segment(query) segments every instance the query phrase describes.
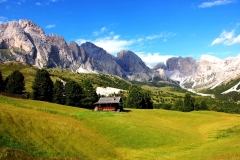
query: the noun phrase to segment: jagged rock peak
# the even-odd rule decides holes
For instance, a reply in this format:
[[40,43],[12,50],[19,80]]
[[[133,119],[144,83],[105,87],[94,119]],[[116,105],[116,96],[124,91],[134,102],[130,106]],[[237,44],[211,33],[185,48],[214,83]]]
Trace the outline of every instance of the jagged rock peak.
[[44,35],[45,34],[43,30],[40,26],[37,25],[33,22],[29,20],[20,19],[18,23],[19,23],[22,28],[23,28],[25,32],[29,33],[30,32],[34,32],[38,34]]
[[91,57],[94,59],[94,68],[98,68],[98,70],[102,73],[112,74],[117,75],[121,77],[122,77],[122,72],[121,68],[117,63],[114,56],[109,53],[102,48],[101,48],[90,42],[86,42],[86,43],[81,44],[82,49],[84,49],[84,53],[85,52]]
[[152,68],[153,70],[162,69],[167,70],[167,66],[162,62],[159,62],[156,66]]
[[117,55],[117,61],[119,65],[120,65],[125,72],[134,72],[142,70],[143,68],[145,69],[149,69],[141,59],[141,58],[137,56],[134,52],[127,50],[124,50],[120,51]]
[[134,57],[140,59],[135,53],[129,50],[120,50],[122,51],[118,52],[117,57],[118,57],[121,58],[119,57],[129,56]]
[[190,57],[183,58],[181,57],[171,57],[173,58],[169,58],[166,63],[167,67],[168,70],[171,71],[178,70],[179,72],[184,74],[185,75],[190,75],[195,73],[197,69],[197,61],[194,59]]
[[152,72],[150,68],[146,66],[146,64],[142,61],[140,57],[137,56],[134,52],[127,50],[123,50],[118,53],[116,58],[117,62],[121,67],[127,77],[131,80],[143,81],[147,81],[152,78],[151,77]]

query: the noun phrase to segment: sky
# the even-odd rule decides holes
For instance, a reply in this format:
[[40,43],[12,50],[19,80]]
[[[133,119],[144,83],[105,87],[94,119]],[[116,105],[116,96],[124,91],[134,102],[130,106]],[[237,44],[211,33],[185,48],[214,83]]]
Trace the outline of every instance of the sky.
[[10,21],[17,21],[21,19],[31,20],[43,29],[46,34],[56,34],[62,36],[67,42],[76,41],[79,45],[87,41],[91,42],[115,56],[122,50],[130,50],[137,54],[141,59],[152,66],[159,62],[164,62],[171,57],[191,57],[198,60],[204,55],[209,55],[224,59],[228,57],[234,57],[240,54],[240,0],[143,0],[0,0],[0,24]]

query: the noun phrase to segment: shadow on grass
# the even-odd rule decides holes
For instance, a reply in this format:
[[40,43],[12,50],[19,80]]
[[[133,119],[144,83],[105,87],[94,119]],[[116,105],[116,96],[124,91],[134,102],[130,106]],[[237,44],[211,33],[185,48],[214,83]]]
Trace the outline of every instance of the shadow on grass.
[[125,113],[131,112],[133,111],[128,109],[124,109],[120,112],[127,112]]

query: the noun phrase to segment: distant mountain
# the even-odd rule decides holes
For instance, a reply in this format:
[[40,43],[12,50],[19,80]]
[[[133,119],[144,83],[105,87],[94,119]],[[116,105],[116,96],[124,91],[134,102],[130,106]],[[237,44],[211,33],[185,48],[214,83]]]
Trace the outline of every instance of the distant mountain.
[[[100,73],[117,75],[121,77],[129,78],[130,80],[143,81],[147,81],[151,79],[151,71],[142,61],[137,55],[130,51],[123,51],[119,52],[119,56],[116,57],[108,53],[103,49],[89,42],[84,43],[80,46],[75,42],[71,42],[67,44],[63,37],[57,35],[49,34],[51,35],[46,35],[41,27],[37,26],[34,22],[27,20],[20,20],[17,22],[8,22],[0,25],[0,61],[4,62],[7,61],[17,61],[27,63],[35,66],[41,68],[54,68],[54,67],[70,69],[73,71],[88,73]],[[126,66],[133,67],[128,70],[122,66]],[[126,59],[129,57],[130,61]]]
[[133,81],[150,81],[152,77],[152,70],[148,67],[146,65],[141,59],[140,57],[139,57],[134,53],[130,51],[126,50],[123,50],[118,53],[116,58],[117,62],[120,66],[122,69],[125,76],[129,79]]
[[154,82],[158,81],[176,84],[176,81],[182,88],[196,88],[200,89],[209,88],[213,88],[227,82],[240,76],[240,56],[228,58],[223,60],[212,56],[204,56],[198,61],[197,61],[190,57],[185,58],[181,57],[172,57],[167,60],[166,65],[163,63],[158,63],[155,67],[149,68],[133,51],[123,50],[118,53],[116,57],[110,54],[103,49],[90,42],[83,43],[79,46],[76,42],[71,42],[67,44],[63,37],[51,34],[50,35],[46,35],[41,27],[37,26],[34,22],[27,20],[20,20],[17,22],[8,22],[0,25],[0,61],[4,62],[9,61],[17,61],[30,64],[40,68],[64,68],[69,69],[75,72],[86,73],[97,73],[112,74],[133,81],[150,82]]
[[210,56],[202,56],[200,60],[198,61],[195,60],[189,57],[186,58],[178,57],[171,58],[167,60],[167,68],[165,72],[170,79],[177,81],[179,81],[180,85],[181,86],[185,88],[197,88],[204,89],[209,88],[213,89],[218,86],[222,84],[227,83],[231,80],[238,78],[240,75],[240,55],[236,57],[233,57],[222,60],[216,57]]

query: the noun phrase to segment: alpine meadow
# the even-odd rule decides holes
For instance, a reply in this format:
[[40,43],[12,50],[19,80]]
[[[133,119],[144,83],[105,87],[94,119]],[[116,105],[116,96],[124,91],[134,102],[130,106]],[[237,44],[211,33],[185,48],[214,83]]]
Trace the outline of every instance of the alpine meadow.
[[[213,111],[199,111],[183,112],[171,110],[157,109],[146,109],[124,108],[124,112],[117,112],[101,111],[95,112],[90,109],[86,109],[79,107],[74,107],[36,100],[13,98],[4,96],[0,96],[0,159],[217,159],[239,159],[240,155],[239,151],[240,147],[240,118],[239,114],[232,114]],[[49,69],[51,79],[56,81],[60,77],[64,79],[64,75],[70,77],[77,82],[82,82],[84,78],[91,77],[91,81],[94,82],[93,86],[103,83],[108,83],[115,87],[120,83],[124,86],[129,86],[129,83],[116,77],[116,79],[110,75],[105,75],[104,81],[94,74],[79,74],[64,70]],[[180,97],[184,98],[185,92],[172,86],[160,87],[149,86],[145,84],[141,84],[142,88],[151,92],[153,96],[153,102],[160,95],[165,98],[165,104],[171,105],[171,101]],[[11,74],[12,68],[18,68],[27,81],[25,90],[31,92],[31,85],[27,85],[29,82],[33,82],[37,69],[28,65],[16,63],[5,63],[0,66],[4,78]],[[190,96],[202,100],[201,96],[194,96],[189,93]],[[206,98],[207,102],[212,98]]]
[[17,99],[0,96],[0,136],[1,150],[0,155],[1,159],[102,159],[217,159],[239,159],[240,155],[239,151],[240,147],[240,116],[236,114],[231,114],[208,111],[202,111],[184,112],[160,110],[146,110],[130,109],[125,112],[94,112],[90,110],[55,104],[31,100]]
[[240,160],[240,6],[240,0],[200,0],[194,1],[162,0],[37,0],[0,0],[0,160]]

